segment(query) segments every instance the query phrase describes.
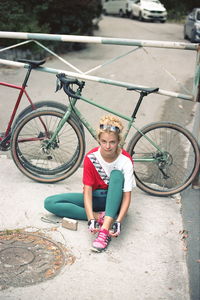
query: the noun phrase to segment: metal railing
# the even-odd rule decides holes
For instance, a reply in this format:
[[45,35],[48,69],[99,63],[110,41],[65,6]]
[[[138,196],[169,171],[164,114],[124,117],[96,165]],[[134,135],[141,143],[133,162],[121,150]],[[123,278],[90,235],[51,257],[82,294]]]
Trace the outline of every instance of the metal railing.
[[[195,51],[196,55],[196,64],[194,72],[193,81],[193,89],[191,94],[187,94],[177,93],[172,91],[164,90],[160,89],[158,93],[162,95],[200,102],[200,45],[198,44],[164,41],[139,40],[118,38],[93,37],[89,36],[61,35],[53,34],[30,33],[20,32],[10,32],[0,31],[0,38],[17,39],[28,40],[2,49],[0,51],[1,52],[29,43],[35,43],[59,59],[65,64],[71,67],[75,72],[68,71],[43,67],[40,67],[36,70],[40,71],[55,74],[62,72],[69,76],[78,78],[84,80],[88,80],[98,82],[115,86],[128,87],[134,87],[139,85],[131,83],[114,80],[111,80],[106,78],[89,75],[87,75],[98,69],[117,60],[126,55],[130,54],[130,53],[139,49],[145,49],[149,47],[160,48],[174,49]],[[69,42],[88,43],[117,45],[132,46],[137,47],[96,67],[86,72],[83,72],[79,69],[71,64],[42,44],[38,40]],[[9,60],[4,59],[0,59],[0,64],[8,65],[17,67],[28,68],[27,64],[16,62]]]
[[[54,74],[63,73],[69,76],[85,80],[88,80],[116,86],[127,87],[125,88],[139,86],[132,83],[118,81],[90,75],[87,75],[94,71],[103,67],[139,49],[145,49],[146,53],[148,47],[161,48],[185,50],[195,51],[196,55],[196,62],[193,79],[193,87],[192,94],[185,94],[159,89],[159,94],[193,101],[200,102],[200,44],[185,43],[179,42],[157,41],[116,38],[95,37],[87,36],[64,35],[32,33],[16,32],[8,32],[0,31],[0,38],[17,39],[28,40],[2,49],[0,51],[1,52],[30,43],[35,43],[60,60],[65,64],[71,67],[76,72],[71,72],[64,70],[55,69],[43,67],[38,67],[37,70]],[[136,48],[130,50],[125,53],[91,69],[86,72],[83,72],[78,68],[73,65],[39,42],[37,40],[68,42],[89,43],[115,45],[131,46]],[[0,59],[0,64],[17,67],[28,68],[28,64],[13,61],[4,59]],[[198,174],[193,184],[199,187],[199,176]],[[168,72],[169,75],[173,76]]]

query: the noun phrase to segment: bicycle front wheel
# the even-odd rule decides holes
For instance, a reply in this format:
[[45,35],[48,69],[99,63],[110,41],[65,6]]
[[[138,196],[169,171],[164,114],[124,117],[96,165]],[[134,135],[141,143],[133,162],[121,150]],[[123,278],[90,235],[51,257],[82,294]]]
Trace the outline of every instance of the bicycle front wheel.
[[63,112],[56,110],[52,110],[48,109],[48,110],[35,111],[27,115],[17,124],[12,133],[11,146],[11,152],[14,162],[21,172],[30,178],[39,182],[52,183],[65,179],[73,174],[79,167],[83,159],[85,151],[85,145],[84,132],[73,118],[70,117],[64,125],[54,140],[48,148],[47,145],[64,114]]
[[[197,141],[190,132],[179,125],[167,122],[160,122],[148,125],[141,130],[142,133],[137,132],[135,136],[130,140],[127,150],[133,158],[135,160],[134,169],[135,176],[138,187],[144,191],[154,195],[165,196],[171,195],[180,192],[190,185],[194,179],[199,169],[199,147]],[[156,149],[154,145],[150,141],[157,145],[160,150]]]

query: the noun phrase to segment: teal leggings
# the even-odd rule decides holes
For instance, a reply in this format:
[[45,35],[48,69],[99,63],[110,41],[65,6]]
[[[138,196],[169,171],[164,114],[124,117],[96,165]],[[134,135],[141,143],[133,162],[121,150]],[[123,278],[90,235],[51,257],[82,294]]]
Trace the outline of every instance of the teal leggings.
[[[110,178],[108,190],[97,190],[93,191],[93,211],[105,211],[105,215],[114,218],[116,218],[120,208],[123,194],[124,177],[121,171],[117,170],[113,170],[111,173]],[[71,218],[81,220],[87,220],[87,217],[84,206],[84,198],[83,193],[64,193],[62,194],[50,196],[45,199],[44,204],[45,209],[54,214],[58,216],[63,217]]]

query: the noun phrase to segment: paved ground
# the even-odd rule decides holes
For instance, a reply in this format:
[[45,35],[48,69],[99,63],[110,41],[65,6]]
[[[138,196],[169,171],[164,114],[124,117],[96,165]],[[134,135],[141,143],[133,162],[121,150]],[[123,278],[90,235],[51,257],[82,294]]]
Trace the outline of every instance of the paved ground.
[[182,192],[182,207],[183,225],[186,230],[187,238],[187,263],[189,276],[190,288],[190,296],[191,300],[200,300],[200,259],[199,261],[200,255],[200,217],[199,219],[200,213],[200,189],[190,189]]
[[18,171],[12,160],[5,158],[1,154],[0,163],[1,167],[0,180],[0,204],[1,208],[0,215],[0,230],[10,229],[25,228],[29,231],[40,231],[55,241],[63,243],[75,257],[75,262],[70,265],[66,265],[55,278],[36,285],[16,288],[10,288],[0,291],[0,300],[7,300],[50,299],[64,300],[81,299],[85,300],[96,299],[112,299],[116,300],[124,298],[137,300],[146,299],[150,300],[163,299],[189,300],[188,275],[186,264],[186,254],[182,231],[183,231],[180,197],[172,198],[168,197],[164,198],[150,196],[136,188],[133,193],[132,202],[130,209],[123,226],[123,231],[120,237],[113,239],[108,249],[105,253],[98,254],[90,252],[90,247],[93,237],[88,233],[86,223],[82,221],[79,222],[77,231],[71,231],[63,228],[59,225],[45,223],[40,220],[42,216],[52,216],[43,209],[43,201],[46,196],[59,192],[82,191],[81,178],[82,168],[77,171],[72,177],[62,182],[52,185],[39,184],[28,179]]
[[[200,239],[200,181],[200,173],[197,177],[194,185],[195,189],[188,189],[182,192],[182,207],[183,225],[187,232],[188,237],[187,240],[187,262],[189,277],[190,292],[190,296],[191,300],[196,300],[200,299]],[[197,138],[200,145],[200,107],[199,105],[196,111],[196,115],[193,127],[193,133]]]

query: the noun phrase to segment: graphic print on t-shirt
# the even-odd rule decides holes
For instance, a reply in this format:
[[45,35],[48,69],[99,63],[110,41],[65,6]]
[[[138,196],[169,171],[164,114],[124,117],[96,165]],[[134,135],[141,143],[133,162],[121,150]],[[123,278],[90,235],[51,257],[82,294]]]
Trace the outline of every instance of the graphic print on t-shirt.
[[109,178],[101,165],[94,154],[92,153],[88,155],[89,158],[93,164],[98,173],[104,182],[108,185],[109,183]]

